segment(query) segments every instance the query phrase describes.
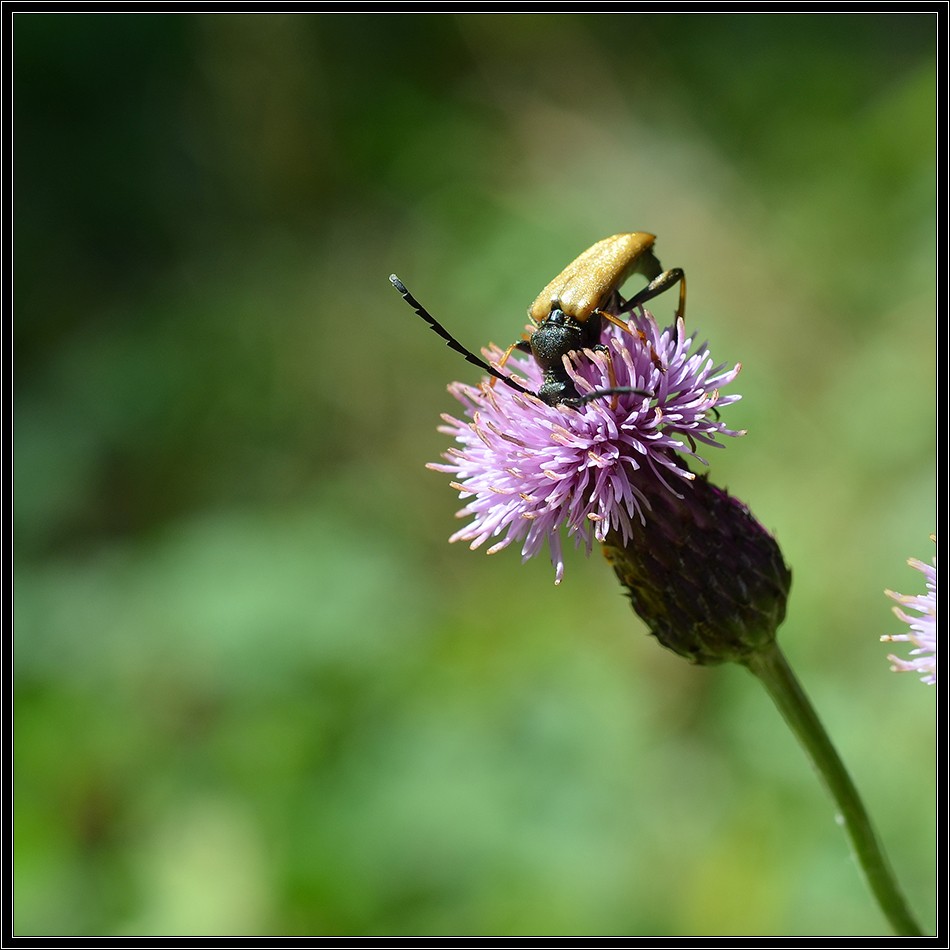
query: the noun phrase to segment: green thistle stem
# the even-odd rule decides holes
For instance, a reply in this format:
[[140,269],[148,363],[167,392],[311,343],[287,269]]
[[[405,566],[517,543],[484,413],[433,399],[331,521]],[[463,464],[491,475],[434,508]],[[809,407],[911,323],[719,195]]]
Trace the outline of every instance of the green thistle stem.
[[858,793],[847,771],[830,740],[815,711],[777,644],[773,643],[743,660],[744,664],[764,685],[809,757],[831,794],[842,816],[856,856],[879,906],[897,934],[903,936],[922,936],[923,932],[914,919],[899,888]]

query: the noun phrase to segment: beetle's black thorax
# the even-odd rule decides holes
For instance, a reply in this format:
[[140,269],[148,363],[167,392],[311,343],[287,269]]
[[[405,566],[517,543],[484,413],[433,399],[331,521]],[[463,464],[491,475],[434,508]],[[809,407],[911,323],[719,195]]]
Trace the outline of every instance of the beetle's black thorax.
[[569,352],[595,346],[600,342],[601,322],[600,315],[596,312],[583,322],[563,312],[560,308],[555,308],[531,335],[530,344],[532,353],[540,367],[545,370],[563,370],[562,357]]
[[564,368],[563,357],[570,352],[593,347],[599,344],[602,325],[600,314],[596,312],[583,322],[565,313],[558,307],[553,307],[547,318],[539,325],[530,337],[530,347],[532,354],[543,372],[543,382],[537,395],[549,405],[577,397],[577,391]]

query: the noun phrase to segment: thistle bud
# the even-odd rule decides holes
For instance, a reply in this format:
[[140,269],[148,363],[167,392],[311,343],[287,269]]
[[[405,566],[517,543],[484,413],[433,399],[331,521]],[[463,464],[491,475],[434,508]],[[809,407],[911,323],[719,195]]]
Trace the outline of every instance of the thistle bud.
[[678,485],[678,495],[656,479],[638,481],[638,487],[651,503],[645,521],[631,524],[625,544],[619,531],[611,530],[603,544],[604,554],[631,598],[632,607],[662,645],[697,664],[708,665],[729,661],[743,663],[774,641],[778,627],[784,619],[791,574],[773,537],[757,522],[746,506],[709,482],[705,476]]

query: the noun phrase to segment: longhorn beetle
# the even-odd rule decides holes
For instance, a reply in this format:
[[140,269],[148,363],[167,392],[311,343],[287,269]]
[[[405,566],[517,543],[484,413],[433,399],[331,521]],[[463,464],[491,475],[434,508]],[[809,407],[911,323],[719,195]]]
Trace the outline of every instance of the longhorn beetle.
[[[680,288],[677,318],[685,315],[686,286],[684,272],[678,268],[664,271],[653,252],[655,236],[641,231],[614,235],[595,243],[570,264],[542,290],[528,310],[528,316],[536,326],[531,334],[509,346],[498,365],[503,367],[514,348],[533,355],[543,374],[542,386],[534,393],[490,365],[460,344],[409,292],[395,274],[389,278],[396,289],[421,318],[455,351],[493,377],[520,392],[535,396],[549,405],[563,404],[575,408],[601,397],[624,393],[648,396],[653,394],[636,388],[615,386],[579,395],[564,366],[564,356],[573,351],[587,349],[606,351],[600,340],[604,319],[647,342],[643,333],[631,329],[620,317],[678,283]],[[618,290],[633,273],[641,273],[649,284],[624,303]],[[663,368],[651,345],[651,358],[662,372]],[[608,352],[608,372],[613,380],[613,371]]]

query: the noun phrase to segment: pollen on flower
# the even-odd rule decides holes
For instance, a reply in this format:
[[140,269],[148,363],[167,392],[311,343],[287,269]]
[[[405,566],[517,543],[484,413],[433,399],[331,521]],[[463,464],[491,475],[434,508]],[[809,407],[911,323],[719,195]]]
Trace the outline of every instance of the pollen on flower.
[[[705,343],[693,350],[694,336],[687,336],[683,320],[661,331],[650,313],[644,311],[630,318],[631,334],[609,324],[602,334],[606,351],[575,351],[564,358],[565,369],[579,394],[622,387],[640,392],[611,393],[575,407],[561,403],[554,406],[504,385],[451,383],[448,391],[462,404],[464,419],[444,413],[439,429],[458,443],[443,454],[444,461],[427,467],[453,476],[452,486],[467,503],[458,514],[470,522],[450,538],[478,549],[490,538],[499,538],[488,550],[490,554],[520,540],[524,561],[538,554],[547,545],[558,584],[563,577],[562,532],[590,551],[594,542],[602,543],[612,529],[628,541],[633,520],[643,522],[651,505],[638,485],[645,478],[656,479],[676,494],[676,482],[695,478],[684,460],[689,457],[705,465],[697,450],[700,445],[720,447],[722,437],[745,434],[728,428],[720,419],[718,410],[738,400],[740,395],[722,395],[720,390],[734,381],[741,367],[714,365]],[[535,359],[516,353],[504,368],[525,386],[538,391],[543,377]],[[504,352],[496,346],[483,351],[488,362],[497,366]]]
[[930,565],[916,559],[910,559],[907,563],[925,575],[927,592],[919,595],[905,595],[889,591],[884,592],[899,605],[893,608],[895,615],[910,627],[908,633],[882,636],[882,642],[909,642],[915,647],[909,653],[910,659],[905,659],[892,655],[887,656],[892,665],[891,669],[896,672],[914,672],[920,674],[921,681],[929,685],[935,685],[937,676],[936,637],[937,628],[936,609],[936,557]]

